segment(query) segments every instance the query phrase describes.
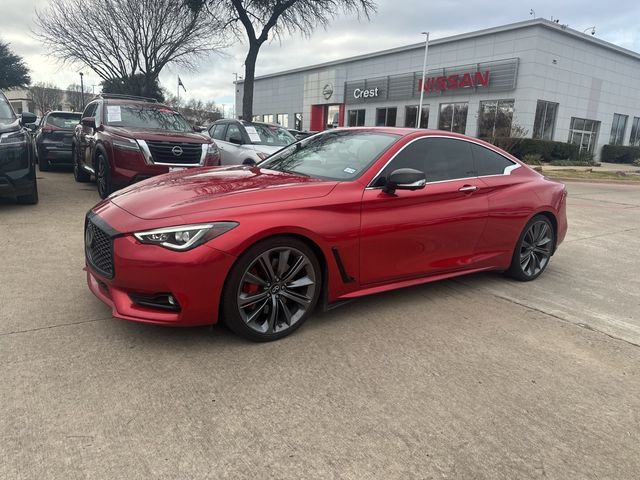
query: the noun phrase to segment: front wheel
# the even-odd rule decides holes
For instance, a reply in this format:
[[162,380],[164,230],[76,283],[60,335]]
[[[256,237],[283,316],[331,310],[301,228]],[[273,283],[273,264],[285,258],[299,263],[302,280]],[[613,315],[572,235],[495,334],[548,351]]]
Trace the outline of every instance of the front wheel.
[[237,334],[252,341],[272,341],[288,335],[300,327],[313,311],[319,298],[321,282],[321,269],[317,258],[313,251],[303,242],[294,238],[284,237],[277,237],[260,242],[247,250],[234,265],[223,292],[222,305],[223,316],[229,328]]
[[555,242],[555,233],[554,228],[550,220],[545,215],[537,215],[530,220],[525,227],[520,237],[513,254],[511,266],[507,272],[511,277],[521,281],[528,281],[533,280],[539,276],[546,268],[552,255]]
[[102,153],[98,153],[96,160],[96,180],[98,192],[100,198],[104,199],[110,195],[114,191],[111,182],[111,177],[110,168],[108,162],[106,158]]

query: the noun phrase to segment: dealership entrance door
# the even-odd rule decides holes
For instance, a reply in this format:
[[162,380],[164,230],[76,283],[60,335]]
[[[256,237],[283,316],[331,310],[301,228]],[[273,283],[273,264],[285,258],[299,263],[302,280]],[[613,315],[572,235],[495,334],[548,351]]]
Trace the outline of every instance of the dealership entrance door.
[[312,105],[311,107],[310,130],[315,131],[321,131],[326,129],[340,127],[344,126],[344,104],[326,104],[322,105]]

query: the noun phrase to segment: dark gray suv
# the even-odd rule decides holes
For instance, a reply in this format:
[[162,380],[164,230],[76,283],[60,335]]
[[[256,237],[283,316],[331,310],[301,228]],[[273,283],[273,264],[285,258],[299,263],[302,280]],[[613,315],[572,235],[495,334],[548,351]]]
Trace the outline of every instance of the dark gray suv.
[[10,104],[4,94],[0,91],[0,197],[16,197],[19,203],[28,204],[35,204],[39,201],[36,181],[35,156],[31,135],[26,125],[35,123],[36,115],[23,111],[21,119],[17,118]]

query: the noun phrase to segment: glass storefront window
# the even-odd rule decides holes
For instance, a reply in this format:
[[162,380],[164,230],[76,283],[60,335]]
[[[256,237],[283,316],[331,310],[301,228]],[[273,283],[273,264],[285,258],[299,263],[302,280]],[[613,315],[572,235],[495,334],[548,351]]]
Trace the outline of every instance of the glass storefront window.
[[263,121],[266,123],[274,123],[274,115],[272,114],[265,114],[263,117]]
[[281,126],[285,128],[288,128],[288,114],[277,114],[277,123]]
[[632,146],[640,146],[640,117],[634,117],[632,125],[630,138],[629,145]]
[[592,154],[596,143],[600,124],[599,120],[597,121],[572,117],[571,122],[568,142],[579,146],[580,151],[586,151]]
[[509,137],[511,134],[511,129],[513,117],[514,105],[514,99],[502,100],[481,101],[480,106],[478,120],[478,137],[485,139],[493,139],[501,137]]
[[466,130],[466,122],[468,110],[468,102],[463,102],[459,103],[440,104],[440,111],[438,127],[439,129],[464,134]]
[[365,125],[365,109],[359,109],[357,110],[348,110],[348,127],[361,126]]
[[[405,121],[404,126],[410,128],[416,128],[417,119],[418,115],[418,105],[414,105],[410,106],[405,106]],[[429,109],[429,105],[423,105],[422,109],[422,113],[421,122],[420,128],[428,128]]]
[[302,131],[303,127],[303,117],[302,113],[295,113],[294,116],[294,129],[300,131]]
[[397,107],[390,107],[386,108],[380,108],[376,109],[376,126],[391,126],[395,127],[396,125]]
[[623,145],[624,141],[624,136],[626,128],[626,124],[628,119],[628,115],[614,114],[609,143],[612,145]]
[[553,140],[555,125],[559,104],[557,103],[540,100],[538,100],[536,109],[533,133],[533,139]]

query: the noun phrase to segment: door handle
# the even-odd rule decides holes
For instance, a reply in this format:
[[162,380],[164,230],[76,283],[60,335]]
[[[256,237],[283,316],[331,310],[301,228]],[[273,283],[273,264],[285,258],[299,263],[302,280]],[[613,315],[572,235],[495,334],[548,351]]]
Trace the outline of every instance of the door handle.
[[478,186],[472,185],[465,185],[457,190],[460,192],[467,193],[471,193],[476,191],[480,188]]

